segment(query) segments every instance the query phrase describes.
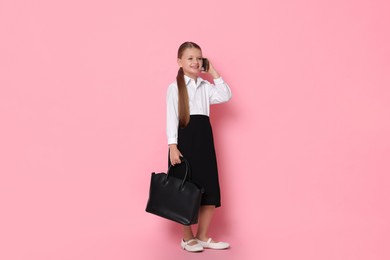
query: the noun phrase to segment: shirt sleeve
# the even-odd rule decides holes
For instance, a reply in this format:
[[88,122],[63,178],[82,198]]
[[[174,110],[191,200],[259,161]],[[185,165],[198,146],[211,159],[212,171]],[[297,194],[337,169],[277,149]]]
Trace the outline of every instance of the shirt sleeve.
[[225,83],[221,77],[220,77],[216,79],[214,79],[214,84],[212,84],[211,83],[209,92],[210,104],[216,104],[226,102],[230,100],[232,96],[231,90],[227,84]]
[[168,87],[166,101],[167,105],[166,118],[166,134],[167,132],[168,145],[171,144],[177,144],[178,132],[178,89],[176,84],[173,83]]

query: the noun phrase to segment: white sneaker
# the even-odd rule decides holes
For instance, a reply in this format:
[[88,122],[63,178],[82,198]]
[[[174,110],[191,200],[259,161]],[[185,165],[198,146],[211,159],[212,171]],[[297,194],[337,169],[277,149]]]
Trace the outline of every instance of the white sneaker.
[[[203,248],[196,239],[192,239],[188,241],[184,241],[183,238],[181,242],[181,247],[185,250],[191,252],[199,252],[203,251]],[[192,242],[196,241],[194,242],[198,242],[197,243],[193,245],[188,245]]]
[[198,239],[196,239],[201,246],[206,249],[207,248],[211,249],[215,249],[219,250],[226,249],[230,247],[229,243],[223,242],[212,242],[212,240],[210,237],[207,242],[202,241]]

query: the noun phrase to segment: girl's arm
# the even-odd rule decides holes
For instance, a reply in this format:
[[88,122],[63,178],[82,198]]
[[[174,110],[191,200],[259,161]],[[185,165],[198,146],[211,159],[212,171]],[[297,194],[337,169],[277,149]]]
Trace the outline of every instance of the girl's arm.
[[209,60],[209,67],[208,74],[209,72],[212,76],[214,80],[214,87],[211,87],[209,92],[210,104],[216,104],[226,102],[230,100],[232,95],[231,93],[231,89],[229,87],[223,80],[220,76],[219,74],[213,66],[211,62]]
[[178,94],[177,85],[173,84],[169,86],[167,94],[167,114],[166,129],[168,141],[169,149],[169,155],[171,164],[173,165],[181,163],[180,156],[183,156],[180,152],[177,147],[178,115]]

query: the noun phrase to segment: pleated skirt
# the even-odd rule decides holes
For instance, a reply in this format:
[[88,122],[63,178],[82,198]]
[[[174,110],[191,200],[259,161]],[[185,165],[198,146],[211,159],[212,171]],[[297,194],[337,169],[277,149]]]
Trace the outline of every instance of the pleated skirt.
[[[217,162],[214,144],[212,129],[210,122],[209,117],[204,115],[191,115],[189,124],[183,129],[179,127],[178,132],[178,148],[182,154],[189,162],[191,169],[192,180],[204,188],[205,192],[202,197],[201,205],[213,205],[220,208],[221,204],[220,188],[218,174]],[[172,172],[173,175],[179,178],[183,178],[185,171],[185,165],[183,162],[180,166],[175,166]]]

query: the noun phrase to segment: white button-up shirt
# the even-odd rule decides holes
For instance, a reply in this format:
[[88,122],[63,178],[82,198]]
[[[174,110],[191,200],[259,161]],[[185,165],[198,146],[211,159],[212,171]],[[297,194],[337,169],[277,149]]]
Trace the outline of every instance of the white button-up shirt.
[[[210,106],[212,104],[216,104],[226,102],[230,99],[232,95],[229,86],[225,83],[221,77],[214,80],[214,85],[198,76],[196,81],[185,75],[184,78],[186,83],[189,100],[190,115],[195,115],[197,114],[209,116]],[[167,122],[166,127],[168,142],[168,144],[177,144],[179,119],[178,116],[178,87],[176,81],[169,85],[167,92]]]

